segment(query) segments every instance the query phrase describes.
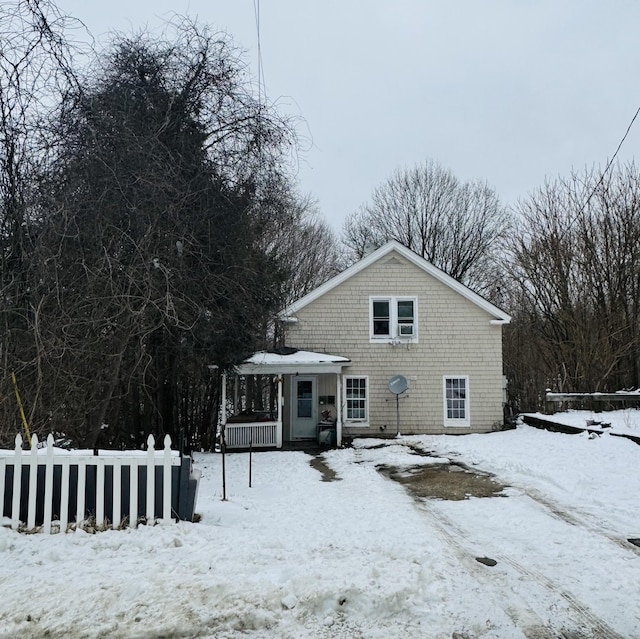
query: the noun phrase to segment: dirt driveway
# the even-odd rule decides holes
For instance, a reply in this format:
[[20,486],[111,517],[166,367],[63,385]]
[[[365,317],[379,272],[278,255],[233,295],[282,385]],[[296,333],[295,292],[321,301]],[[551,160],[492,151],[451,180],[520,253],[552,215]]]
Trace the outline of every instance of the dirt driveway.
[[[568,586],[573,580],[559,579],[549,541],[536,534],[537,529],[546,530],[548,525],[545,520],[550,519],[565,537],[566,546],[558,560],[584,569],[585,559],[579,540],[586,536],[606,553],[638,554],[639,549],[609,534],[588,518],[569,512],[535,490],[509,487],[489,473],[466,465],[459,460],[439,461],[433,464],[399,465],[378,464],[376,468],[381,475],[401,485],[414,497],[416,508],[424,513],[431,527],[465,571],[477,581],[489,601],[501,601],[503,609],[527,639],[632,639],[619,633],[595,610]],[[456,508],[453,504],[468,500],[469,508],[478,509],[481,503],[494,505],[487,509],[487,522],[495,518],[494,524],[481,531],[470,526],[464,517],[465,505]],[[521,525],[514,529],[511,521],[523,507],[527,513]],[[429,452],[415,446],[413,452],[419,456],[430,456]],[[336,480],[328,466],[324,481]],[[312,464],[322,472],[323,461]],[[518,509],[511,510],[509,504],[514,505],[517,500]],[[514,544],[522,547],[513,553]],[[474,639],[461,635],[458,639]],[[532,519],[526,522],[530,512]]]

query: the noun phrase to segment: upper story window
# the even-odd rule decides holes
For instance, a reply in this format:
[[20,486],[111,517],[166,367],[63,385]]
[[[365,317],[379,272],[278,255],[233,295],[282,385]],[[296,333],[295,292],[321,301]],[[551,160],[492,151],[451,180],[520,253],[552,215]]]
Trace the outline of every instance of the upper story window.
[[399,339],[409,341],[417,341],[417,298],[397,297],[370,297],[370,341]]
[[372,300],[372,316],[373,320],[372,333],[372,337],[389,337],[391,334],[391,323],[390,300]]

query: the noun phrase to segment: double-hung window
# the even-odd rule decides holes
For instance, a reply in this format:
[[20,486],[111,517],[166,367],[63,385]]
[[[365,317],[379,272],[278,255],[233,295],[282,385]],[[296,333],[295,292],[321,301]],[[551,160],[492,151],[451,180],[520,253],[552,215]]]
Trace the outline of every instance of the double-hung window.
[[469,381],[468,376],[445,376],[443,380],[444,406],[444,420],[445,426],[460,426],[465,427],[470,425],[469,406]]
[[391,337],[391,301],[388,299],[372,299],[372,338]]
[[350,376],[345,378],[345,393],[346,415],[346,420],[350,422],[359,422],[366,423],[368,420],[368,382],[367,377],[360,377]]
[[417,299],[410,297],[370,297],[370,341],[387,341],[397,339],[409,341],[417,341]]

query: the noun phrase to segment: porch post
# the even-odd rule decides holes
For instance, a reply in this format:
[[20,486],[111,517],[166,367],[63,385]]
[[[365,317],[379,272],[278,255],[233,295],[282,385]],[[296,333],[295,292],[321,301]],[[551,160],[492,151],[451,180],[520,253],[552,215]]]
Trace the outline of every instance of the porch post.
[[277,419],[276,444],[277,448],[282,448],[283,440],[283,423],[282,419],[283,397],[283,375],[279,373],[277,380]]
[[227,419],[227,410],[226,406],[227,400],[227,377],[226,373],[222,373],[221,376],[221,411],[220,415],[221,433],[226,425]]
[[234,390],[233,405],[234,415],[240,412],[238,407],[239,397],[239,375],[235,374],[234,377]]
[[336,374],[336,446],[342,446],[342,373],[340,372]]

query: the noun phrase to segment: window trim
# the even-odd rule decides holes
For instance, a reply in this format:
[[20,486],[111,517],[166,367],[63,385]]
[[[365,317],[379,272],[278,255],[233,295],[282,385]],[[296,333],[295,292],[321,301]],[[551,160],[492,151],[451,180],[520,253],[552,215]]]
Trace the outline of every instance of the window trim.
[[[370,393],[369,376],[365,375],[345,375],[343,378],[343,389],[344,411],[344,421],[351,427],[369,427],[369,403]],[[349,410],[347,392],[347,382],[351,379],[365,379],[365,396],[364,401],[365,417],[356,419],[348,417]]]
[[[372,339],[387,339],[391,338],[392,334],[393,321],[392,316],[393,315],[392,310],[393,305],[390,298],[371,298],[370,303],[370,335]],[[375,334],[376,323],[379,321],[383,321],[387,322],[389,330],[387,334]],[[387,305],[388,315],[384,318],[381,316],[376,316],[375,310],[376,304],[384,303]]]
[[[469,376],[460,374],[443,375],[443,407],[444,427],[461,427],[466,428],[470,427],[470,393]],[[465,393],[464,404],[465,414],[464,418],[452,418],[448,417],[447,380],[464,380],[465,384]]]
[[[404,343],[418,343],[418,299],[416,296],[388,295],[376,295],[369,297],[369,337],[371,343],[393,343],[399,340]],[[389,321],[390,333],[387,335],[374,335],[374,302],[385,301],[389,303]],[[401,322],[399,321],[398,304],[407,301],[413,302],[413,334],[409,336],[400,335],[399,326]]]

